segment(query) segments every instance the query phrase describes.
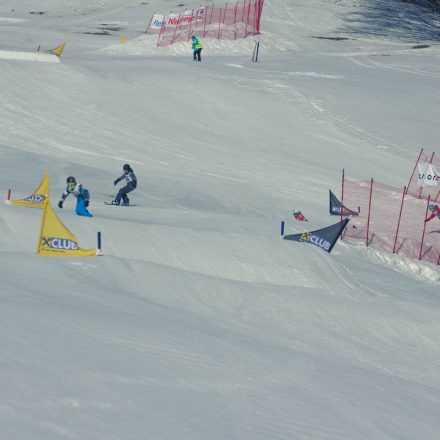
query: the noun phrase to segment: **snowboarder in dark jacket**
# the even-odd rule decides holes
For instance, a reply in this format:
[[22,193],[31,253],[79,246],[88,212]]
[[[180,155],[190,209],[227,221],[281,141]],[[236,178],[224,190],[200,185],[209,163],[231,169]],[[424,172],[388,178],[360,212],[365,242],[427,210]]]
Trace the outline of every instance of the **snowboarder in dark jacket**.
[[92,217],[92,214],[86,209],[89,205],[90,194],[88,190],[84,188],[81,184],[77,184],[75,177],[69,176],[66,180],[67,185],[66,189],[63,193],[59,202],[58,201],[58,206],[61,210],[63,208],[63,204],[65,200],[69,194],[73,194],[77,199],[75,211],[77,215],[83,216]]
[[114,201],[110,202],[115,205],[120,205],[122,198],[123,205],[128,206],[129,204],[129,199],[126,194],[132,191],[137,187],[137,179],[132,169],[129,164],[125,164],[123,167],[124,174],[122,175],[114,181],[114,185],[117,185],[118,182],[124,179],[126,180],[126,185],[120,189]]

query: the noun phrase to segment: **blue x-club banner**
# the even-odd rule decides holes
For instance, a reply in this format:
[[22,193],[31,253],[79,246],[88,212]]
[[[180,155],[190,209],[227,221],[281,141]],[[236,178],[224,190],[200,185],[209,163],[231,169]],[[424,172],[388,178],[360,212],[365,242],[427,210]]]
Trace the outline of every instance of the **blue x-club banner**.
[[359,213],[350,209],[345,207],[338,199],[330,189],[329,191],[329,210],[331,215],[338,215],[347,216],[352,215],[350,216],[355,216],[359,215]]
[[349,217],[341,222],[318,230],[296,234],[283,236],[283,239],[301,242],[309,243],[319,247],[325,251],[330,253],[339,237],[349,221]]

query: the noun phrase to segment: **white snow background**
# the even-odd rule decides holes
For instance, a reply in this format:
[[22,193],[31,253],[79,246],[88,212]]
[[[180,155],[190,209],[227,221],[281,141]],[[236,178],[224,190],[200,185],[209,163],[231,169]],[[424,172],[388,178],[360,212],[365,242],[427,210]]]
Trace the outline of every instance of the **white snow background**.
[[[243,41],[203,40],[202,63],[193,63],[190,43],[157,49],[155,37],[142,34],[152,13],[196,7],[200,3],[151,0],[1,0],[0,5],[0,190],[4,199],[10,187],[14,198],[30,196],[48,167],[54,208],[64,188],[66,176],[73,175],[90,191],[92,219],[75,216],[72,195],[57,214],[85,248],[96,246],[96,232],[102,231],[104,257],[54,258],[36,256],[41,210],[0,205],[0,440],[114,439],[261,440],[277,439],[392,440],[440,439],[440,268],[365,248],[360,242],[339,241],[330,255],[314,246],[280,240],[280,220],[286,220],[286,233],[324,227],[338,220],[328,215],[328,188],[339,194],[342,167],[350,179],[374,179],[400,188],[406,185],[421,147],[439,153],[440,101],[440,16],[418,6],[389,0],[266,0],[262,11],[260,61],[252,64],[253,37]],[[140,185],[129,197],[136,207],[118,208],[104,205],[117,190],[112,184],[126,162],[132,165]],[[34,53],[39,45],[48,50],[64,41],[68,41],[61,59]],[[290,212],[299,208],[310,220],[307,224],[295,222]],[[127,44],[119,44],[119,35],[127,36]],[[347,37],[340,41],[314,37]]]

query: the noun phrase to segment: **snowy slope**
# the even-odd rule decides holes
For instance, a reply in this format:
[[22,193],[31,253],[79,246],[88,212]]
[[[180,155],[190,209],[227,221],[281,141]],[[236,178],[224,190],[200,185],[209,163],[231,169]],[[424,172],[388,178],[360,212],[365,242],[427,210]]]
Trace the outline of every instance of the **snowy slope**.
[[[328,215],[328,188],[339,191],[341,169],[356,179],[374,178],[399,187],[406,184],[420,148],[438,152],[439,82],[438,17],[421,8],[395,1],[266,0],[263,13],[260,63],[250,62],[254,41],[204,41],[203,63],[192,63],[189,43],[156,49],[154,36],[143,35],[150,14],[177,9],[175,2],[31,0],[0,2],[0,67],[2,74],[0,116],[0,187],[5,197],[9,187],[14,197],[25,197],[35,189],[48,167],[53,207],[64,189],[66,175],[73,175],[91,191],[93,219],[76,217],[70,197],[58,214],[84,247],[95,247],[97,230],[102,232],[104,257],[78,259],[37,257],[36,251],[41,211],[0,205],[0,390],[0,438],[11,439],[407,439],[436,439],[440,424],[440,329],[439,268],[384,254],[348,241],[338,242],[330,256],[315,247],[279,240],[279,222],[285,218],[288,233],[304,229],[291,218],[291,209],[300,208],[310,220],[306,227],[319,228],[336,221]],[[115,192],[113,181],[129,161],[139,180],[139,188],[129,197],[138,206],[126,209],[103,205]],[[51,48],[67,40],[61,60],[35,54],[36,47]],[[120,34],[129,38],[125,46],[118,43]],[[411,49],[420,44],[430,45],[425,49]]]

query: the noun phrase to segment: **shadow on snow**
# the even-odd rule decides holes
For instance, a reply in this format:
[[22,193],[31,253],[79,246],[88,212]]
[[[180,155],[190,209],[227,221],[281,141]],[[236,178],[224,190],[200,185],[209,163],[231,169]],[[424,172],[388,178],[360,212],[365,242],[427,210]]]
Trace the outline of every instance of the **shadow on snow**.
[[420,4],[403,2],[402,0],[393,0],[389,1],[377,0],[364,0],[360,2],[360,6],[357,11],[347,14],[346,17],[347,26],[339,30],[345,33],[349,33],[354,36],[371,35],[397,38],[402,40],[411,42],[428,41],[440,41],[440,13],[431,11],[430,9]]

